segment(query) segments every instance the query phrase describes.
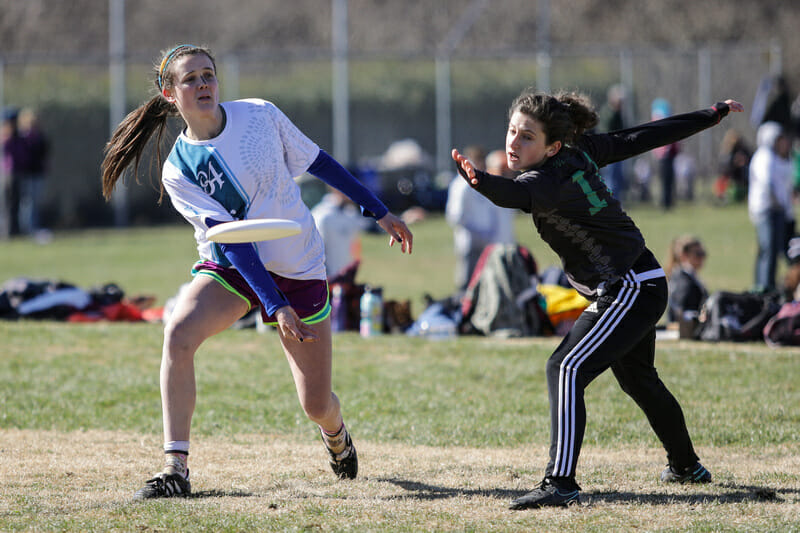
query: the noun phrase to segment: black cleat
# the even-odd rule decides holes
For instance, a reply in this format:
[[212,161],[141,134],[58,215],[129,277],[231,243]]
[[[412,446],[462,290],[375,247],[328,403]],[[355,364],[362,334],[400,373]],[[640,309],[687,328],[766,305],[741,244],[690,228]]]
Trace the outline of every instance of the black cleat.
[[[358,471],[358,461],[356,449],[348,431],[346,434],[345,448],[341,453],[337,454],[330,450],[326,445],[326,449],[330,456],[330,466],[339,479],[355,479]],[[323,436],[323,443],[325,441]]]
[[191,495],[191,485],[188,476],[188,470],[186,479],[172,469],[168,467],[164,472],[158,474],[153,478],[145,482],[145,486],[135,492],[133,499],[138,500],[158,498],[179,497],[185,497]]
[[662,482],[673,483],[709,483],[712,479],[710,472],[698,462],[694,465],[684,469],[676,470],[670,465],[661,473],[660,478]]
[[532,491],[517,499],[513,500],[509,506],[509,509],[516,510],[546,507],[566,507],[566,506],[579,503],[579,494],[580,488],[573,480],[559,479],[549,477],[545,477],[543,481]]

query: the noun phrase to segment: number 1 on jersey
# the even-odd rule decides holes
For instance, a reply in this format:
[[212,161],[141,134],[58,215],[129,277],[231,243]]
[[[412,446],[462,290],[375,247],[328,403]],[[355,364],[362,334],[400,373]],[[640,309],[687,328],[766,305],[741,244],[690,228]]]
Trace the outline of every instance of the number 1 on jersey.
[[592,190],[588,182],[584,177],[584,171],[578,171],[571,176],[573,182],[578,184],[586,196],[587,199],[592,206],[589,211],[592,216],[608,205],[606,201],[599,198],[594,190]]

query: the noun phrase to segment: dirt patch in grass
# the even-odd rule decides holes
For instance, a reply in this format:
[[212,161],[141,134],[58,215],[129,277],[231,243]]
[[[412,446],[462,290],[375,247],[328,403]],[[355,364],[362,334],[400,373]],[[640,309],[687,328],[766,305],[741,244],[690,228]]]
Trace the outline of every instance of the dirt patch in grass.
[[181,522],[192,529],[233,531],[294,529],[415,531],[426,530],[563,530],[572,527],[590,531],[629,530],[800,530],[800,450],[798,446],[761,449],[700,449],[703,461],[715,475],[713,484],[700,486],[663,485],[656,480],[666,460],[659,449],[600,449],[588,446],[582,454],[578,481],[583,487],[581,504],[570,508],[515,512],[507,510],[508,501],[531,489],[541,477],[546,457],[545,445],[506,448],[423,447],[357,440],[360,462],[360,477],[354,481],[335,481],[320,442],[312,434],[306,440],[276,435],[253,435],[198,439],[192,443],[190,462],[194,495],[189,499],[140,503],[131,502],[132,493],[160,467],[160,437],[101,431],[71,432],[0,430],[0,529],[61,530],[166,530]]

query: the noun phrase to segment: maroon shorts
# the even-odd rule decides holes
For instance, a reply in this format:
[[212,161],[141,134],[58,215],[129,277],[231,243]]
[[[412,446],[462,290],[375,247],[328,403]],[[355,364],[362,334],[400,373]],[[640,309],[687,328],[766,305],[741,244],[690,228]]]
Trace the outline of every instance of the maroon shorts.
[[[319,323],[329,316],[331,310],[327,280],[298,280],[286,278],[268,271],[277,287],[285,296],[291,306],[304,323],[311,324]],[[215,279],[228,290],[244,299],[252,308],[261,307],[261,314],[264,324],[273,325],[277,323],[275,317],[267,315],[255,293],[237,269],[223,267],[211,261],[199,261],[192,268],[192,275],[206,275]]]

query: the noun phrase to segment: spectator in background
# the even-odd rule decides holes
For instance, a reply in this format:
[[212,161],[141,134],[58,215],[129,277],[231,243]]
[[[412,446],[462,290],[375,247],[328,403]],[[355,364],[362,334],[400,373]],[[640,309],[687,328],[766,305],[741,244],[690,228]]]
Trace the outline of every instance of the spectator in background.
[[[496,206],[497,222],[495,234],[495,242],[506,244],[512,244],[516,243],[516,239],[513,225],[514,211],[509,209]],[[501,149],[497,149],[490,152],[486,157],[486,172],[492,174],[512,179],[515,174],[507,165],[507,159],[505,150]]]
[[10,162],[6,151],[7,141],[11,138],[12,128],[10,121],[7,115],[2,117],[2,124],[0,124],[0,141],[2,148],[0,163],[2,171],[0,171],[0,239],[4,239],[8,237],[10,233],[10,213],[11,209],[10,202],[10,189],[11,185],[9,171]]
[[41,232],[40,206],[45,184],[47,161],[49,150],[49,141],[40,128],[38,117],[32,109],[26,108],[19,113],[19,126],[20,134],[26,147],[26,157],[20,170],[20,188],[19,225],[22,233],[31,235],[44,236]]
[[781,125],[791,137],[792,119],[791,109],[792,103],[788,84],[784,75],[769,75],[762,79],[757,90],[751,113],[751,124],[756,127],[767,122],[775,122]]
[[[655,149],[652,151],[657,163],[657,171],[661,181],[662,186],[660,199],[662,208],[666,210],[671,209],[673,205],[673,197],[675,186],[675,159],[680,150],[679,143],[675,142]],[[651,111],[651,121],[659,120],[670,116],[671,112],[671,107],[668,101],[662,98],[657,98],[652,102]]]
[[754,277],[755,289],[761,291],[772,291],[776,289],[775,279],[778,256],[786,250],[787,228],[791,228],[795,220],[792,202],[792,167],[790,159],[791,142],[783,127],[778,122],[766,122],[759,127],[757,134],[757,148],[750,163],[749,172],[748,209],[751,220],[756,229],[758,245]]
[[[608,88],[606,102],[598,112],[598,122],[597,129],[598,133],[607,133],[611,131],[621,130],[625,127],[623,115],[623,106],[625,98],[625,88],[620,84],[615,84]],[[627,181],[624,170],[623,162],[619,161],[608,165],[601,170],[601,175],[606,184],[618,200],[622,201],[627,190]]]
[[647,203],[651,202],[650,183],[652,176],[652,170],[649,156],[640,156],[634,159],[633,166],[633,175],[635,179],[633,183],[633,191],[635,200],[640,202]]
[[[497,232],[502,229],[501,218],[507,217],[508,210],[499,207],[470,187],[468,183],[457,174],[449,185],[445,214],[445,218],[454,231],[454,243],[456,258],[455,283],[459,293],[465,289],[476,264],[483,250],[488,244],[507,241],[500,240],[509,238],[507,230],[502,235]],[[479,170],[486,170],[486,151],[480,146],[470,146],[464,151]]]
[[697,175],[697,167],[696,162],[693,156],[685,152],[680,152],[676,155],[673,163],[674,167],[676,190],[679,199],[685,200],[690,202],[694,200],[694,187]]
[[4,202],[2,206],[3,224],[3,235],[8,236],[15,236],[20,234],[19,217],[20,185],[22,169],[26,166],[27,150],[25,142],[19,131],[18,122],[18,113],[15,109],[7,112],[3,118],[2,136],[3,150],[3,166],[6,182],[2,184]]
[[359,236],[366,227],[368,219],[362,215],[359,209],[344,193],[333,187],[328,187],[329,190],[317,205],[312,208],[311,212],[318,230],[323,239],[325,251],[325,264],[328,280],[334,278],[354,262],[360,259]]
[[752,152],[746,141],[737,129],[728,129],[725,134],[720,144],[719,169],[719,175],[715,184],[715,194],[719,200],[741,202],[747,197],[748,183],[748,169]]
[[667,266],[667,270],[669,277],[669,291],[668,322],[692,321],[698,316],[703,303],[709,294],[698,275],[704,264],[707,253],[702,243],[697,237],[689,236],[682,236],[673,240],[671,248],[670,260]]

